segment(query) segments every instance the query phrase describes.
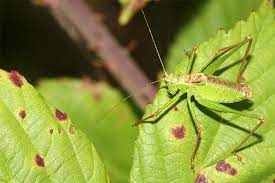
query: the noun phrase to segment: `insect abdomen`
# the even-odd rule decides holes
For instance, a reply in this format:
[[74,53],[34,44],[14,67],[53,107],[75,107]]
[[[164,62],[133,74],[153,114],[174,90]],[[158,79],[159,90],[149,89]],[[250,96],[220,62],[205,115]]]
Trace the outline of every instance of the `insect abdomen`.
[[202,98],[208,100],[223,103],[232,103],[241,101],[245,99],[250,99],[252,96],[252,91],[246,86],[220,79],[220,78],[213,76],[207,76],[207,80],[205,82],[204,80],[204,85],[196,85],[191,87],[195,89],[195,91],[194,95]]

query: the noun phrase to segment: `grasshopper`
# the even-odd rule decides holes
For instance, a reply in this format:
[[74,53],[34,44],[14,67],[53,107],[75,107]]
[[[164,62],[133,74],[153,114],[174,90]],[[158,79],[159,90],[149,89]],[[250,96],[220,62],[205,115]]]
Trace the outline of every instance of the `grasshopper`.
[[[174,97],[171,100],[162,106],[154,113],[136,122],[133,126],[136,126],[147,121],[149,119],[158,117],[158,115],[164,112],[177,103],[183,95],[187,94],[187,101],[189,112],[193,121],[194,122],[197,134],[197,138],[191,158],[191,168],[194,169],[194,161],[201,139],[202,128],[201,127],[194,112],[194,105],[191,99],[193,98],[201,105],[211,110],[222,112],[238,114],[239,115],[258,120],[260,121],[232,151],[232,154],[237,156],[239,160],[241,158],[236,154],[238,150],[249,138],[264,122],[264,117],[249,113],[236,110],[226,106],[220,103],[232,103],[239,102],[246,99],[251,100],[252,98],[252,90],[242,82],[243,78],[242,75],[247,62],[247,58],[253,39],[249,34],[245,39],[241,41],[218,50],[208,59],[205,62],[197,71],[191,72],[193,63],[195,60],[196,46],[191,51],[186,53],[189,59],[185,75],[181,75],[167,74],[159,53],[152,33],[150,27],[143,10],[142,11],[143,15],[148,29],[163,69],[165,75],[162,79],[165,83],[169,93]],[[238,73],[236,82],[230,82],[213,75],[219,68],[229,57],[246,44],[247,44],[246,50],[242,59]]]

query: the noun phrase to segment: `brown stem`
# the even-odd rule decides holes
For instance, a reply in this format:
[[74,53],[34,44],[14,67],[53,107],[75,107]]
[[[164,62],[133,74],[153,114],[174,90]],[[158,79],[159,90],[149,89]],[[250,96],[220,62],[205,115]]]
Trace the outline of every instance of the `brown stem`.
[[[52,14],[58,22],[72,39],[79,44],[84,42],[87,49],[92,50],[101,58],[105,66],[114,77],[128,93],[132,94],[142,89],[147,84],[150,82],[143,71],[140,70],[134,61],[130,56],[127,50],[121,46],[108,30],[105,25],[96,18],[96,15],[83,0],[32,0],[35,2],[48,6],[52,13]],[[148,103],[153,98],[155,91],[154,87],[151,86],[144,90],[143,95],[134,95],[133,97],[139,107],[143,110]]]

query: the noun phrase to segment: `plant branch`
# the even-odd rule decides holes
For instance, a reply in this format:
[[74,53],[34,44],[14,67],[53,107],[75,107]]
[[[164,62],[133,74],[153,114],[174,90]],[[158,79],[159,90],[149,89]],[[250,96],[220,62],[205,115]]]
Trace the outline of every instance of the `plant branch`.
[[[35,3],[39,3],[49,8],[52,14],[57,21],[64,29],[74,42],[81,44],[84,42],[88,51],[94,51],[101,59],[104,65],[125,90],[130,94],[135,93],[145,87],[150,82],[143,71],[140,70],[134,61],[130,56],[127,49],[123,48],[107,29],[105,25],[96,18],[96,15],[88,5],[82,0],[73,1],[69,0],[36,0]],[[152,86],[148,86],[141,95],[133,95],[133,97],[138,106],[143,110],[147,104],[151,101],[155,92],[155,88]]]

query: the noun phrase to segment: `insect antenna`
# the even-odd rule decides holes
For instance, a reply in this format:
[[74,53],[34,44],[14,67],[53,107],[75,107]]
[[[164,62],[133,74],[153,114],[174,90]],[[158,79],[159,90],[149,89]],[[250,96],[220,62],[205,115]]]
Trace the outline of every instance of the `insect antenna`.
[[142,89],[133,93],[132,93],[120,101],[116,104],[103,115],[105,116],[98,121],[97,122],[96,124],[98,124],[106,119],[109,115],[110,114],[116,109],[124,102],[131,98],[131,97],[141,95],[144,91],[144,90],[153,85],[156,83],[157,83],[163,80],[164,79],[159,79],[161,80],[152,81],[154,82],[149,83],[142,88]]
[[142,7],[141,10],[141,11],[143,15],[146,25],[150,34],[150,36],[153,42],[153,44],[157,53],[158,57],[164,72],[167,77],[168,75],[165,68],[161,57],[159,51],[154,37],[150,27],[149,23],[147,19],[144,11]]

